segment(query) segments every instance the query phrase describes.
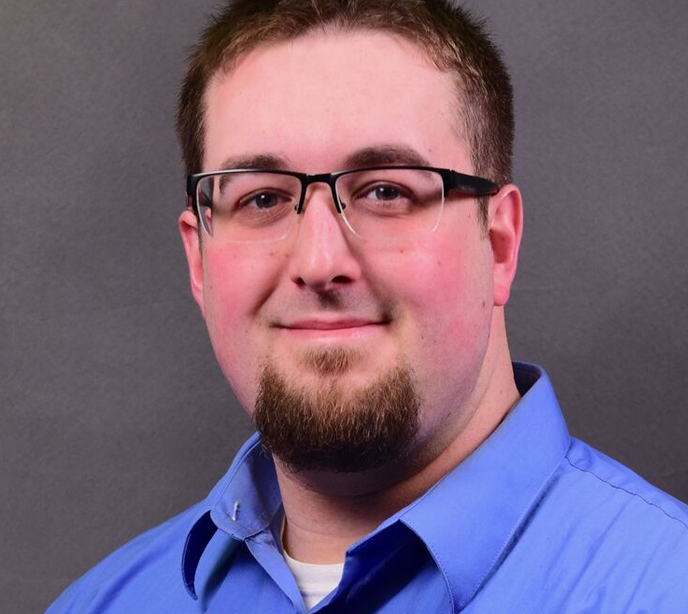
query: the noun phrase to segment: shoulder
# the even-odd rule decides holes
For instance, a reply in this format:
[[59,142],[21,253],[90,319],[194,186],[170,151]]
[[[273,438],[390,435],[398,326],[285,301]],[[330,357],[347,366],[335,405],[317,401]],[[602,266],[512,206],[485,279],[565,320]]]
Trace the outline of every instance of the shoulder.
[[[259,438],[255,435],[248,439],[239,451],[228,471],[215,485],[205,499],[178,515],[131,540],[104,559],[66,589],[45,614],[128,614],[141,611],[144,603],[146,614],[170,613],[181,614],[201,611],[203,606],[188,593],[184,581],[182,566],[187,539],[193,527],[223,496],[226,489],[248,455],[259,448]],[[244,482],[247,488],[252,489],[252,474],[244,468]],[[220,538],[215,541],[221,555],[224,541]]]
[[582,442],[572,439],[571,443],[523,525],[511,552],[502,565],[503,570],[518,578],[524,589],[504,588],[525,591],[537,602],[532,611],[582,612],[648,612],[667,614],[688,611],[688,584],[685,580],[685,570],[688,565],[688,509],[686,505],[650,484],[631,470]]
[[620,515],[619,519],[627,519],[645,523],[646,531],[652,527],[663,526],[688,540],[688,506],[672,496],[651,484],[627,467],[577,439],[572,439],[570,447],[565,457],[563,471],[564,479],[577,489],[579,493],[584,493],[598,506],[606,504],[610,511]]
[[119,612],[136,611],[128,609],[129,604],[152,603],[164,594],[162,602],[169,606],[187,601],[194,603],[184,589],[181,572],[182,554],[188,532],[194,521],[202,511],[202,504],[198,504],[140,535],[113,552],[66,589],[45,613],[49,614]]
[[683,611],[688,605],[688,585],[685,581],[685,570],[688,565],[688,506],[646,481],[630,469],[580,441],[573,439],[543,506],[552,512],[548,521],[550,538],[557,546],[559,559],[557,563],[574,586],[604,603],[611,599],[615,604],[624,603],[623,611],[633,612],[638,611],[666,612]]
[[242,446],[229,469],[215,485],[205,499],[178,515],[140,535],[116,550],[67,588],[45,613],[48,614],[121,614],[128,614],[141,611],[142,604],[146,604],[146,614],[174,612],[180,614],[199,611],[199,603],[190,596],[185,586],[182,570],[184,552],[191,529],[222,497],[228,484],[248,455],[259,446],[258,436],[254,434]]

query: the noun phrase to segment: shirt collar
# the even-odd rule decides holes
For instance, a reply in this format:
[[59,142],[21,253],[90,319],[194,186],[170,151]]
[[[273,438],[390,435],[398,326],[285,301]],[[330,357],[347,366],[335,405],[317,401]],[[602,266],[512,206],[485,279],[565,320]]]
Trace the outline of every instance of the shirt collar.
[[[471,455],[420,498],[383,524],[380,529],[399,521],[411,529],[424,543],[444,574],[453,602],[453,612],[462,609],[491,574],[508,551],[518,530],[542,495],[569,446],[569,435],[548,376],[540,367],[523,363],[514,363],[514,374],[522,398],[493,433]],[[258,435],[254,434],[242,447],[229,470],[207,497],[188,534],[182,561],[182,574],[187,591],[195,598],[194,578],[201,556],[218,528],[237,540],[242,540],[269,528],[282,504],[272,459],[261,451]]]
[[182,559],[182,570],[183,580],[188,592],[195,600],[195,575],[202,555],[218,528],[237,540],[243,540],[268,528],[281,508],[281,499],[272,458],[262,452],[257,432],[249,438],[238,452],[229,470],[209,494],[197,515],[187,536]]
[[511,547],[521,527],[542,496],[570,445],[570,437],[548,376],[540,367],[515,362],[514,371],[518,388],[523,396],[498,427],[473,453],[425,494],[399,514],[399,520],[414,531],[423,541],[445,576],[453,601],[453,611],[461,610],[496,569]]

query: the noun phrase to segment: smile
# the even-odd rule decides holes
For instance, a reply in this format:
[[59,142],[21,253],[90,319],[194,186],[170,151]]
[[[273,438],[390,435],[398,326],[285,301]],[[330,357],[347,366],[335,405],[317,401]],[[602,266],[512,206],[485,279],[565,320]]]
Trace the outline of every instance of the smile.
[[313,340],[321,339],[326,340],[364,339],[377,335],[387,326],[388,322],[370,320],[354,318],[344,318],[335,320],[317,319],[308,319],[295,321],[276,327],[283,333],[290,338],[296,339]]

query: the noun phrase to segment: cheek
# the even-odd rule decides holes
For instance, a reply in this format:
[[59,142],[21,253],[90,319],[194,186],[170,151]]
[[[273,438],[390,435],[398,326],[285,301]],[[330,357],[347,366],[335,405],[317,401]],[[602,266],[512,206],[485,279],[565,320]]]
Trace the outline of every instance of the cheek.
[[474,363],[478,355],[484,351],[490,326],[492,301],[491,295],[490,270],[480,250],[474,251],[463,250],[455,247],[441,251],[441,255],[429,255],[421,258],[423,272],[409,278],[415,287],[410,295],[409,307],[414,343],[419,344],[414,350],[421,356],[420,365],[427,365],[434,374],[454,372],[458,368],[465,368]]
[[271,273],[268,264],[270,260],[263,251],[263,258],[251,257],[244,249],[226,247],[207,252],[204,264],[204,297],[206,312],[206,321],[211,342],[221,370],[244,405],[252,398],[260,363],[265,352],[262,343],[262,338],[253,331],[256,324],[256,316],[270,285]]
[[204,261],[204,295],[207,309],[212,318],[228,323],[239,323],[256,314],[262,303],[269,294],[279,273],[278,267],[281,260],[278,254],[266,250],[263,246],[247,245],[214,245],[206,249]]
[[226,262],[208,260],[204,270],[204,297],[209,328],[212,334],[217,334],[221,332],[232,334],[240,332],[242,315],[250,309],[251,299],[251,279],[255,279],[255,275],[250,275],[250,271],[228,265]]

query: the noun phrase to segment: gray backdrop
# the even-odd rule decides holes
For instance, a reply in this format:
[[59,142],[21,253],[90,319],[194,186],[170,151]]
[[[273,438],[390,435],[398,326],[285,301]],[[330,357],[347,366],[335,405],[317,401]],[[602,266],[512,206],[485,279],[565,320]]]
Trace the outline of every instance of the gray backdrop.
[[[217,369],[201,320],[190,296],[175,219],[184,205],[183,176],[173,129],[175,98],[186,48],[195,40],[213,0],[114,0],[110,2],[2,0],[0,7],[0,463],[0,590],[3,612],[40,612],[67,584],[119,544],[200,499],[222,473],[250,429]],[[515,357],[544,363],[553,378],[573,432],[627,464],[673,494],[688,500],[688,419],[685,408],[687,342],[686,233],[688,4],[682,0],[621,1],[472,0],[471,4],[487,17],[514,74],[518,124],[516,176],[526,199],[526,227],[520,269],[508,316]]]

